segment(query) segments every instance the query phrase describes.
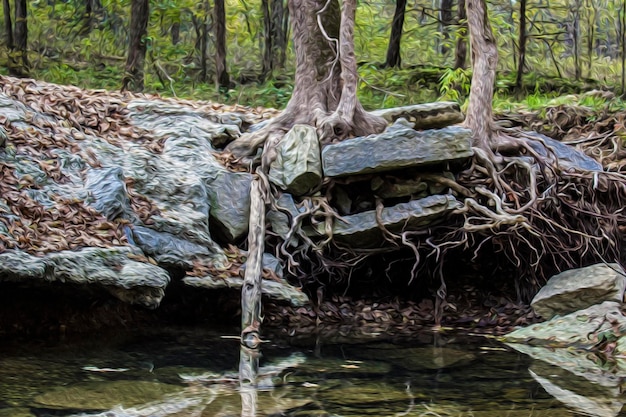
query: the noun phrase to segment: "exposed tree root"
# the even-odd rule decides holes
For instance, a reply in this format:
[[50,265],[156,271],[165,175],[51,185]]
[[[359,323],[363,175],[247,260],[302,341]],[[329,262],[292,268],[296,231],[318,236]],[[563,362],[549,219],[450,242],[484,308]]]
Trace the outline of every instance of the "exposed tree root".
[[[489,264],[494,276],[485,279],[509,280],[521,300],[528,301],[550,274],[596,262],[615,262],[621,259],[622,231],[626,229],[626,219],[621,202],[626,196],[626,177],[617,173],[563,170],[549,146],[541,156],[529,142],[538,140],[521,132],[497,132],[494,143],[507,145],[498,148],[506,150],[506,156],[495,150],[477,149],[471,165],[458,175],[447,191],[457,197],[464,205],[453,213],[445,224],[431,226],[426,230],[407,230],[393,233],[380,225],[384,239],[379,248],[361,249],[344,246],[332,239],[332,223],[342,218],[324,197],[306,197],[300,203],[300,214],[291,219],[291,229],[286,239],[273,242],[277,256],[285,262],[290,275],[305,285],[316,282],[323,285],[341,282],[349,286],[355,268],[371,257],[392,252],[402,259],[411,253],[414,260],[406,279],[407,286],[423,280],[439,279],[440,283],[436,295],[437,322],[445,307],[447,290],[446,278],[456,271],[447,271],[446,265],[460,256],[473,265]],[[321,238],[312,236],[310,228],[319,224],[326,234]],[[330,189],[334,182],[327,180],[322,191]],[[383,208],[379,201],[377,210],[379,220]]]

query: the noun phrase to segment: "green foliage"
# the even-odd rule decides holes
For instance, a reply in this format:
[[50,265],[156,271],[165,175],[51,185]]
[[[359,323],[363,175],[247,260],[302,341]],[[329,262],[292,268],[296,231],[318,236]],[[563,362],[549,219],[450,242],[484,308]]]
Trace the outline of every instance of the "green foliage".
[[[210,37],[207,47],[208,80],[201,80],[201,57],[198,40],[200,24],[212,25],[212,2],[185,0],[153,0],[147,38],[146,92],[258,106],[282,108],[287,102],[293,89],[294,53],[292,45],[287,50],[286,68],[276,70],[270,79],[260,82],[263,35],[261,0],[227,0],[227,66],[234,84],[227,92],[216,92],[212,79],[214,46]],[[458,25],[449,29],[449,39],[442,35],[438,20],[437,2],[416,0],[407,5],[402,44],[402,69],[383,69],[395,2],[359,1],[355,31],[355,47],[359,62],[359,97],[365,107],[371,109],[417,103],[439,99],[464,103],[468,97],[471,75],[469,70],[451,69],[456,41],[462,31]],[[583,77],[580,81],[574,80],[575,66],[570,29],[575,16],[573,2],[553,0],[548,8],[542,0],[529,0],[527,12],[529,40],[527,46],[527,67],[524,82],[527,94],[521,106],[537,109],[561,94],[576,93],[602,85],[610,88],[619,85],[621,73],[619,54],[618,12],[619,4],[605,0],[586,1],[578,14],[580,18],[579,66]],[[131,0],[101,0],[102,8],[94,14],[94,25],[86,26],[85,3],[76,0],[60,1],[29,1],[29,60],[32,66],[31,76],[48,81],[92,88],[118,89],[123,77]],[[518,2],[501,2],[488,0],[491,23],[499,44],[500,59],[496,93],[496,108],[508,108],[515,105],[510,97],[517,67],[517,52],[519,12]],[[8,53],[0,49],[0,72],[7,73]],[[180,29],[179,42],[172,40],[172,30],[176,24]],[[585,98],[579,105],[595,107],[594,98]],[[158,71],[164,71],[174,82],[160,80]],[[441,53],[441,45],[447,46],[448,53]]]
[[466,69],[460,68],[456,69],[448,68],[444,70],[444,71],[440,79],[439,88],[442,100],[458,101],[461,105],[469,96],[471,84],[471,71]]

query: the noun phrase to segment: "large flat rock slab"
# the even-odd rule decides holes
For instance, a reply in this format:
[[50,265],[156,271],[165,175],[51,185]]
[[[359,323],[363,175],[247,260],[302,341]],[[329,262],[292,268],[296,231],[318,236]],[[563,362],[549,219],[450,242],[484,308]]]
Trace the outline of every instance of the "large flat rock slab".
[[0,281],[15,282],[33,285],[39,284],[60,283],[75,284],[102,288],[121,300],[131,304],[138,304],[150,308],[156,308],[162,299],[170,279],[168,272],[158,266],[136,260],[140,257],[136,251],[129,247],[114,247],[110,248],[86,248],[76,251],[63,251],[47,254],[40,258],[19,250],[9,250],[0,254]]
[[342,142],[326,146],[322,151],[322,158],[324,175],[328,177],[340,177],[354,175],[375,173],[414,167],[430,166],[443,163],[462,160],[471,157],[473,153],[471,145],[471,130],[460,127],[451,127],[421,131],[414,130],[407,122],[399,121],[380,134],[346,140]]
[[626,275],[618,264],[596,264],[582,268],[565,271],[550,278],[546,284],[537,294],[531,303],[535,313],[545,319],[550,319],[556,315],[564,315],[607,301],[622,302],[626,283]]
[[435,102],[378,110],[370,112],[378,116],[382,117],[390,123],[394,122],[401,117],[414,124],[414,128],[419,129],[431,129],[444,127],[464,121],[464,116],[460,109],[459,103],[454,102]]
[[[383,209],[380,217],[381,225],[392,232],[418,230],[428,226],[440,220],[446,215],[459,206],[459,202],[452,195],[436,195],[388,207]],[[333,238],[349,243],[354,247],[378,247],[383,241],[382,233],[374,210],[364,212],[342,217],[343,221],[339,220],[335,222],[333,229]]]

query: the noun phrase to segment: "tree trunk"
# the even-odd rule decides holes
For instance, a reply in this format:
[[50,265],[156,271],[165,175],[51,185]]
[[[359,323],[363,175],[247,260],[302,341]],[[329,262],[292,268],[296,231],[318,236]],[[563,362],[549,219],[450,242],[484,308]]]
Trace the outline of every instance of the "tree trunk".
[[214,5],[214,24],[216,48],[215,60],[216,64],[216,86],[218,91],[221,89],[228,89],[230,82],[229,75],[227,71],[226,62],[226,30],[225,9],[224,0],[215,0]]
[[521,92],[523,85],[523,79],[522,79],[525,67],[526,41],[527,41],[526,30],[526,0],[520,0],[519,39],[518,43],[519,45],[519,55],[517,72],[515,86],[516,91]]
[[441,54],[444,55],[448,54],[449,50],[448,44],[450,37],[449,29],[454,24],[452,10],[453,0],[440,0],[439,21],[440,19],[440,31],[442,35],[443,39],[440,50]]
[[456,43],[454,68],[457,69],[461,68],[466,69],[467,53],[467,17],[465,0],[459,0],[458,2],[457,21],[458,31]]
[[29,65],[27,53],[28,30],[27,11],[27,0],[15,0],[15,15],[14,38],[15,46],[18,56],[18,58],[21,62],[21,71],[26,75],[29,71]]
[[200,66],[201,70],[200,77],[200,81],[206,82],[208,78],[208,64],[207,64],[209,25],[208,21],[209,11],[209,4],[208,0],[203,3],[204,11],[204,15],[200,22],[200,37],[199,41],[200,55]]
[[472,65],[473,71],[469,102],[465,123],[473,132],[473,142],[475,146],[488,150],[491,146],[491,141],[493,133],[493,115],[492,104],[498,55],[497,46],[494,35],[489,22],[485,0],[466,0],[468,25],[470,38]]
[[407,0],[396,0],[396,6],[392,23],[391,33],[388,46],[386,58],[384,65],[386,67],[401,67],[401,56],[400,52],[401,40],[405,15],[406,6]]
[[11,51],[14,49],[13,26],[11,16],[11,9],[9,0],[3,0],[4,23],[5,27],[5,43],[8,50]]
[[124,76],[122,84],[122,90],[129,90],[139,92],[143,90],[144,86],[144,65],[146,53],[146,45],[145,38],[147,34],[147,28],[149,16],[149,0],[133,0],[131,4],[131,15],[128,53]]

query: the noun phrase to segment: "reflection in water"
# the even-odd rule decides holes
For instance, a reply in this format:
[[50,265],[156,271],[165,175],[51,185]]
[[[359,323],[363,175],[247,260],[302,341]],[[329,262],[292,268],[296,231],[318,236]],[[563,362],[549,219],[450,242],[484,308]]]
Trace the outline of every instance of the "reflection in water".
[[[107,417],[221,417],[234,416],[349,417],[379,416],[556,417],[584,415],[617,416],[622,403],[620,374],[596,375],[593,382],[484,338],[470,338],[445,334],[437,339],[420,334],[420,340],[386,340],[363,342],[357,340],[323,341],[275,340],[263,345],[263,356],[203,330],[160,331],[154,333],[75,344],[0,346],[0,417],[94,416]],[[565,391],[583,406],[562,402]],[[551,388],[557,383],[561,391]],[[585,398],[595,402],[585,404]]]
[[259,363],[260,351],[257,349],[250,349],[243,345],[240,345],[240,364],[239,368],[240,390],[241,402],[242,406],[241,413],[241,417],[256,417],[257,413],[257,382]]

